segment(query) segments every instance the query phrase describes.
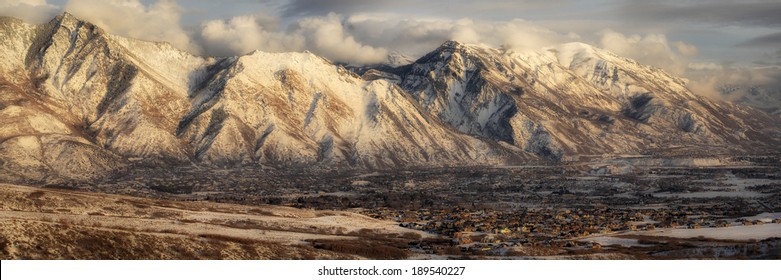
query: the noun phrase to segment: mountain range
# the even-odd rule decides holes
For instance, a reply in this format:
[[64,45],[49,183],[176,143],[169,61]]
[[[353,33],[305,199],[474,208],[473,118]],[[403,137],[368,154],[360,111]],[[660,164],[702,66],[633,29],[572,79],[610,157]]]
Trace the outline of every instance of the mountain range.
[[709,100],[688,90],[684,80],[660,70],[582,43],[570,43],[532,52],[523,52],[449,41],[416,61],[395,53],[388,64],[357,67],[335,63],[311,53],[268,53],[257,51],[237,57],[200,57],[175,48],[167,43],[142,41],[114,35],[65,13],[45,24],[35,25],[11,18],[0,18],[0,178],[4,181],[48,182],[62,180],[90,181],[139,165],[159,167],[194,165],[221,167],[255,165],[282,168],[308,167],[377,169],[459,165],[497,165],[530,162],[564,162],[592,156],[630,155],[681,156],[778,153],[781,143],[780,117],[749,107]]

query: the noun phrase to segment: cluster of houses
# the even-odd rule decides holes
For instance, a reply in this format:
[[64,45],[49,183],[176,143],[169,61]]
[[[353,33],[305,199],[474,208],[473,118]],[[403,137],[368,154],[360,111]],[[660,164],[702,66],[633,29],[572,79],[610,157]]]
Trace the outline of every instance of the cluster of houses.
[[[511,211],[488,209],[479,210],[456,207],[456,208],[434,210],[430,209],[410,210],[386,209],[366,209],[363,213],[374,218],[397,221],[400,226],[444,235],[452,239],[453,243],[465,248],[488,250],[514,246],[547,246],[566,247],[582,245],[575,240],[594,234],[607,234],[612,232],[653,230],[659,228],[680,228],[723,227],[733,225],[732,220],[711,216],[703,211],[693,210],[682,207],[678,209],[657,208],[635,209],[628,208],[618,209],[605,207],[589,209],[523,209]],[[737,220],[733,222],[749,225],[763,224],[758,220]],[[773,223],[781,223],[781,219],[774,219]]]

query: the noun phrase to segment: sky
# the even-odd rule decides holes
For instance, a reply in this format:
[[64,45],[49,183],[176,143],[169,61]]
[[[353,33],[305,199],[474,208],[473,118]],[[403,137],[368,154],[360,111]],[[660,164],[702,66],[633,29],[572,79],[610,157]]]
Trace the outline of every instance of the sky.
[[[0,0],[0,15],[17,17],[32,22],[45,22],[64,11],[94,23],[112,33],[144,40],[169,42],[175,46],[200,55],[223,56],[238,55],[257,50],[276,52],[308,50],[335,61],[357,64],[379,63],[395,52],[418,58],[448,40],[523,50],[538,50],[547,46],[576,41],[584,42],[657,67],[690,80],[692,90],[712,97],[736,99],[740,96],[724,96],[713,89],[725,84],[731,84],[781,89],[781,0],[708,1],[702,0],[619,1],[615,0],[490,0],[476,1],[454,0],[285,0],[281,1],[261,0],[210,1],[200,0]],[[777,90],[778,100],[781,101],[781,90]]]

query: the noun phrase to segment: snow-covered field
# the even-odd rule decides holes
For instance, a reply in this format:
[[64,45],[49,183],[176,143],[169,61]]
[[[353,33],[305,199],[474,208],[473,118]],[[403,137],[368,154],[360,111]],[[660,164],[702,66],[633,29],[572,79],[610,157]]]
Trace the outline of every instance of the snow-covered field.
[[730,197],[753,198],[764,197],[768,195],[758,192],[749,190],[746,188],[757,186],[778,183],[780,182],[777,180],[765,179],[749,179],[739,178],[732,173],[728,173],[726,178],[719,178],[714,180],[710,180],[713,184],[708,190],[695,192],[681,193],[658,193],[653,195],[660,197],[700,198]]
[[766,194],[750,191],[704,191],[702,192],[680,193],[664,193],[654,194],[655,196],[662,197],[672,198],[676,197],[683,198],[704,198],[727,197],[755,198],[767,196]]
[[701,236],[707,238],[729,240],[739,240],[746,241],[751,239],[760,240],[776,237],[781,237],[781,224],[762,224],[764,225],[741,226],[736,226],[724,228],[712,228],[690,229],[667,229],[645,232],[639,232],[637,234],[657,236],[663,236],[677,238],[696,238]]
[[[203,202],[178,202],[105,194],[77,192],[0,184],[0,200],[7,202],[0,205],[0,224],[7,226],[17,220],[78,225],[86,225],[95,230],[114,231],[119,229],[141,233],[156,235],[198,236],[208,234],[216,234],[239,238],[244,238],[282,244],[305,244],[304,240],[315,239],[353,239],[348,233],[368,230],[386,234],[416,233],[425,236],[432,236],[426,233],[399,227],[395,222],[376,220],[360,214],[342,211],[322,211],[265,205],[261,206],[249,206]],[[17,233],[7,228],[6,237],[12,236]]]
[[638,239],[624,238],[609,236],[597,236],[595,237],[590,237],[581,240],[583,241],[594,242],[604,246],[615,245],[619,245],[624,247],[643,246],[651,246],[644,244],[639,244]]
[[758,220],[763,222],[768,223],[772,222],[772,220],[781,218],[781,212],[768,213],[766,212],[754,216],[744,217],[744,219],[751,221]]

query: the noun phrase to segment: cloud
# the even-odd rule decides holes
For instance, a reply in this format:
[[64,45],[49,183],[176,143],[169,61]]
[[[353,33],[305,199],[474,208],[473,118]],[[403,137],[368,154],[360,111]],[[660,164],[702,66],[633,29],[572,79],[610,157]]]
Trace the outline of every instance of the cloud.
[[352,15],[362,13],[398,13],[417,16],[417,18],[426,17],[436,17],[452,19],[467,17],[474,19],[489,20],[506,20],[517,18],[522,14],[530,16],[540,12],[547,13],[559,13],[580,8],[575,5],[578,1],[570,0],[491,0],[478,2],[465,0],[431,0],[427,1],[411,0],[290,0],[280,7],[282,17],[295,17],[322,16],[332,12],[344,15]]
[[484,44],[493,47],[500,47],[521,50],[538,50],[544,47],[569,41],[578,37],[571,34],[561,34],[527,21],[518,19],[507,21],[484,21],[465,18],[456,20],[442,19],[419,20],[400,17],[378,15],[374,14],[360,14],[349,17],[346,21],[352,33],[361,41],[403,53],[414,57],[421,56],[433,50],[447,40],[454,40],[464,43]]
[[319,17],[307,18],[300,20],[294,30],[294,34],[307,38],[307,44],[311,51],[315,52],[329,58],[337,61],[359,63],[361,64],[382,62],[387,58],[388,52],[385,48],[379,48],[359,42],[349,31],[345,29],[340,15],[332,13],[325,17]]
[[[282,12],[284,16],[302,16],[323,15],[331,13],[349,13],[359,11],[363,11],[369,8],[375,9],[379,9],[393,4],[393,1],[379,0],[292,0],[282,7]],[[395,1],[398,2],[410,2],[405,0]]]
[[202,42],[207,52],[222,55],[239,55],[255,50],[271,52],[302,51],[307,50],[335,61],[359,64],[367,64],[383,62],[387,57],[388,52],[385,48],[377,47],[360,42],[346,28],[340,15],[332,13],[326,16],[302,18],[283,31],[267,27],[255,16],[239,16],[227,21],[218,20],[205,22],[202,26],[200,34]]
[[781,45],[781,32],[766,35],[754,38],[746,41],[739,44],[739,46],[750,47],[773,47]]
[[[677,53],[671,49],[670,45],[665,34],[647,34],[644,36],[636,34],[631,35],[627,35],[607,29],[600,32],[599,46],[620,55],[634,59],[641,63],[662,68],[674,74],[679,75],[683,74],[686,70],[688,63]],[[687,44],[683,42],[679,42],[675,44],[681,53],[690,54],[696,51],[696,47]],[[683,48],[682,52],[679,48]]]
[[695,93],[719,100],[723,100],[742,103],[762,108],[781,108],[781,67],[744,67],[731,65],[727,64],[715,66],[707,64],[706,67],[693,67],[689,74],[694,78],[687,86]]
[[335,61],[359,64],[370,64],[384,62],[387,58],[390,50],[417,57],[433,50],[447,40],[456,40],[461,42],[516,49],[532,49],[537,50],[549,45],[566,42],[577,36],[573,34],[560,34],[527,21],[517,19],[508,21],[494,22],[474,20],[467,18],[455,20],[441,19],[421,20],[398,17],[391,14],[358,14],[346,18],[338,14],[331,13],[325,16],[303,17],[284,29],[267,26],[255,16],[239,16],[227,21],[219,20],[205,22],[201,27],[199,38],[207,53],[223,55],[240,55],[256,49],[269,52],[298,51],[308,50]]
[[619,14],[629,19],[638,20],[646,20],[654,22],[675,21],[698,22],[719,25],[727,25],[775,27],[781,26],[781,5],[776,1],[740,1],[736,2],[718,1],[653,1],[633,2],[629,1],[623,5]]
[[263,20],[264,17],[252,15],[235,17],[227,21],[219,20],[208,21],[203,23],[200,34],[203,47],[206,53],[219,56],[227,56],[244,54],[254,50],[260,50],[272,52],[297,51],[303,49],[305,44],[303,37],[285,34],[268,30],[268,22]]
[[111,33],[123,36],[150,41],[163,41],[171,43],[175,47],[196,53],[200,53],[200,47],[191,40],[189,33],[184,30],[180,24],[181,9],[173,0],[161,0],[145,6],[140,0],[71,0],[66,4],[65,9],[77,17],[97,25]]
[[704,62],[696,63],[698,62],[688,63],[688,69],[696,71],[711,70],[722,70],[724,67],[722,65],[710,62]]
[[770,53],[765,53],[763,54],[756,60],[752,63],[760,67],[775,66],[781,67],[781,49],[779,49],[775,51]]
[[682,41],[675,41],[674,44],[679,53],[680,53],[687,56],[695,55],[698,53],[698,49],[695,45],[688,44]]
[[61,11],[58,6],[50,4],[45,0],[0,0],[0,16],[8,16],[18,18],[30,23],[42,23],[47,22],[57,15]]

